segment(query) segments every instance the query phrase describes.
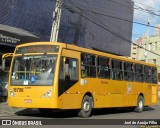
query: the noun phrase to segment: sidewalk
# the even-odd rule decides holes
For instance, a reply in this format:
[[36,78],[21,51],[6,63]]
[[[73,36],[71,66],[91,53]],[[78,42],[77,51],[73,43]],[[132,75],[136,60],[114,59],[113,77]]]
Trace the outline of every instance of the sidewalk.
[[5,116],[18,115],[16,114],[21,115],[26,115],[35,114],[39,113],[38,109],[33,109],[21,108],[17,108],[9,107],[7,103],[8,102],[0,102],[0,118],[1,116]]
[[8,106],[7,102],[0,102],[0,116],[9,115],[13,115],[17,112],[24,110],[24,108],[13,108]]

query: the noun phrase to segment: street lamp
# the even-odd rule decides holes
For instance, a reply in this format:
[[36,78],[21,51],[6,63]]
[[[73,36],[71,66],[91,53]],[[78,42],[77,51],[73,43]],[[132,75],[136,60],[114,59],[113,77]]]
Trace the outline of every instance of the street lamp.
[[149,61],[147,59],[148,53],[147,53],[149,41],[150,33],[150,20],[148,20],[147,23],[147,38],[145,48],[146,49],[144,54],[145,58],[145,62]]

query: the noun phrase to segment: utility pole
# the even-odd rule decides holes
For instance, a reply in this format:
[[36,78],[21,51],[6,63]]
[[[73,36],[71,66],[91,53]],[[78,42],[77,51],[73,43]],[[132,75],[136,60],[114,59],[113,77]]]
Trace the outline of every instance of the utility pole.
[[53,13],[53,20],[51,34],[50,38],[50,42],[57,42],[58,40],[58,38],[59,28],[61,15],[62,5],[63,0],[56,0],[55,11]]
[[145,55],[144,53],[145,57],[145,62],[148,62],[148,57],[147,59],[148,55],[148,51],[147,50],[149,50],[148,47],[149,43],[150,31],[150,21],[148,19],[147,26],[147,37],[146,42],[145,49],[148,49],[146,50],[145,51]]

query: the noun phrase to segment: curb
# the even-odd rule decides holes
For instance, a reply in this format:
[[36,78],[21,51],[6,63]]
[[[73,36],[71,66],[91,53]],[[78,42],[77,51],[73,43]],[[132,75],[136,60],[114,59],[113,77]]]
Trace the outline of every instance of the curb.
[[16,116],[16,114],[2,114],[4,113],[0,114],[0,117],[7,117]]

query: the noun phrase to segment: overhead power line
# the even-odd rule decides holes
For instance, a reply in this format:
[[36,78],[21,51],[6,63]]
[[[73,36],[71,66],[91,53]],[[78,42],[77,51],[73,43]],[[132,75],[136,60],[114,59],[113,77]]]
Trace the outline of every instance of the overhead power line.
[[[63,7],[68,10],[69,8],[73,10],[71,11],[73,11],[81,16],[91,22],[103,29],[107,31],[120,38],[121,39],[122,39],[128,42],[128,43],[132,43],[137,46],[145,50],[158,56],[160,56],[160,54],[156,53],[145,48],[137,44],[132,42],[124,37],[123,37],[117,33],[114,32],[110,30],[103,26],[104,25],[99,24],[85,15],[81,13],[75,9],[74,9],[71,7],[63,3]],[[74,6],[74,4],[72,3],[71,4]],[[70,0],[68,0],[72,2],[74,2]],[[83,8],[78,8],[81,9]]]
[[[114,16],[106,14],[96,11],[95,11],[88,9],[81,8],[81,10],[87,11],[92,13],[97,14],[104,16],[105,16],[116,19],[125,21],[137,24],[145,26],[149,26],[146,24],[135,21],[133,21],[126,19]],[[150,25],[150,27],[160,29],[159,27],[157,27]],[[74,2],[72,0],[69,1]],[[80,3],[79,1],[78,3]],[[77,2],[76,1],[76,3],[77,3]],[[83,4],[84,4],[84,3],[83,2]],[[71,10],[71,9],[70,8],[70,10]]]
[[[143,1],[139,0],[138,4],[140,4],[140,6],[142,6],[146,11],[144,12],[149,13],[150,17],[151,16],[158,24],[159,22],[155,17],[154,13],[156,12],[158,11],[156,11],[151,7],[147,5],[143,4]],[[139,5],[138,8],[140,8]],[[135,4],[135,6],[136,6],[136,5]],[[141,8],[141,9],[142,9],[143,8]]]
[[144,4],[144,2],[142,1],[139,2],[140,1],[138,0],[138,3],[137,1],[134,1],[134,3],[139,4],[144,7],[149,8],[151,11],[156,12],[160,12],[160,10],[148,5]]

